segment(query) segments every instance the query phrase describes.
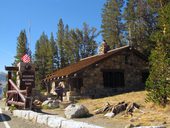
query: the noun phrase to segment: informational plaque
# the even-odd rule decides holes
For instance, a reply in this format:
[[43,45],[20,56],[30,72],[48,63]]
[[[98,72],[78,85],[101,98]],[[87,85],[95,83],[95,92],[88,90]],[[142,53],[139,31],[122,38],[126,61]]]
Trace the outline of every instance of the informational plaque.
[[20,85],[21,89],[25,89],[27,87],[34,88],[35,86],[35,68],[33,64],[29,63],[20,63],[19,67],[20,77],[20,83],[21,81]]
[[23,73],[22,71],[21,80],[21,85],[29,86],[33,88],[35,87],[35,72],[33,71],[24,71]]

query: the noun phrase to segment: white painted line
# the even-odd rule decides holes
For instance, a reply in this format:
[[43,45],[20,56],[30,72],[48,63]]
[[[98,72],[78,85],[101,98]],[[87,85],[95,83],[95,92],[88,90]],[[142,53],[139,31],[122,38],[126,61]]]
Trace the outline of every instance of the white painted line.
[[0,116],[5,126],[5,128],[11,128],[9,125],[5,120],[5,118],[2,114],[2,109],[0,107]]

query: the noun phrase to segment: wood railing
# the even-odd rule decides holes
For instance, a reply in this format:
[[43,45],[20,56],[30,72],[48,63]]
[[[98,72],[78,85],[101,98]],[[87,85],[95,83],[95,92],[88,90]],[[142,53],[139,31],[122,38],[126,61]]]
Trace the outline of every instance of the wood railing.
[[[32,65],[30,64],[28,64],[21,62],[18,64],[18,67],[10,66],[5,66],[5,70],[9,71],[8,72],[8,85],[7,87],[8,89],[6,94],[7,98],[6,100],[7,106],[11,106],[12,104],[16,106],[18,108],[31,109],[32,107],[32,98],[33,100],[32,93],[32,88],[34,87],[35,83],[34,75],[35,77],[35,71]],[[15,73],[18,72],[19,79],[21,83],[16,85],[12,80],[13,78],[13,73]],[[32,69],[27,69],[28,66],[32,67]],[[23,77],[20,77],[21,76]]]
[[23,107],[21,108],[26,108],[28,107],[27,102],[28,104],[27,97],[28,92],[27,94],[28,91],[27,89],[25,90],[19,90],[19,89],[11,79],[9,79],[8,82],[9,85],[10,83],[11,90],[8,89],[7,94],[7,104],[9,107],[12,103],[13,104],[16,106]]

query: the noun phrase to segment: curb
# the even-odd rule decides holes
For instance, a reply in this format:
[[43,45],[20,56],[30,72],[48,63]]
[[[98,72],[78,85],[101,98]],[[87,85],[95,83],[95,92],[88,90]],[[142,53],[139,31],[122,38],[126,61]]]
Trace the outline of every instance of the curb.
[[55,115],[51,115],[39,113],[33,111],[27,110],[14,110],[13,112],[13,116],[14,116],[25,119],[35,122],[46,125],[49,127],[54,128],[105,128],[100,126],[99,126],[83,122],[76,121],[72,120],[69,120],[65,118]]

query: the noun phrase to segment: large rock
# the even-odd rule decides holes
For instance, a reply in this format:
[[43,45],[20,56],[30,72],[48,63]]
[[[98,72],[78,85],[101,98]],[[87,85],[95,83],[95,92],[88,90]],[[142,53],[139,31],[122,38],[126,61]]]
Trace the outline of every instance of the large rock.
[[46,100],[42,103],[42,106],[45,106],[49,104],[50,103],[52,103],[52,100],[50,99]]
[[57,100],[53,100],[52,102],[48,104],[48,107],[51,108],[58,108],[59,107],[59,103],[61,103]]
[[89,115],[89,111],[85,106],[78,104],[72,104],[68,106],[65,110],[65,114],[66,118],[70,118],[68,119],[74,118],[78,118],[87,117]]
[[42,107],[53,108],[58,108],[59,106],[59,102],[60,104],[59,100],[53,100],[49,99],[47,100],[42,103]]

